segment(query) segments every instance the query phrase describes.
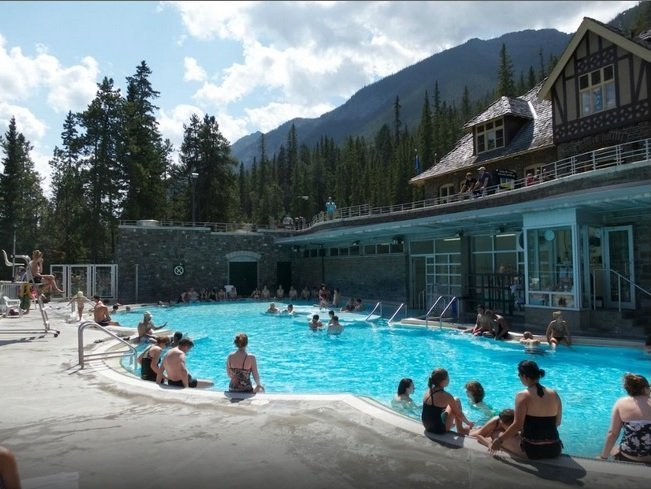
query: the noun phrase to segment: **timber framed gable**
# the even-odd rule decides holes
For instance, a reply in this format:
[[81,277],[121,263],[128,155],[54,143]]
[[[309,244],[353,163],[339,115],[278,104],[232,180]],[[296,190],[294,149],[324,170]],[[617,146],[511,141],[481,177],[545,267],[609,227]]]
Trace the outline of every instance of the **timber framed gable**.
[[558,144],[633,125],[651,120],[651,51],[647,43],[633,41],[607,26],[586,17],[541,90],[540,96],[551,100],[553,109],[552,117],[554,143]]

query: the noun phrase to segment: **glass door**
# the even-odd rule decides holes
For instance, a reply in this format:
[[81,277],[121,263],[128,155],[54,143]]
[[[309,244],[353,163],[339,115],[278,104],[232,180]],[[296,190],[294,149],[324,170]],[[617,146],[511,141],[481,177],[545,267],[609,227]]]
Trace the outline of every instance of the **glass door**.
[[605,275],[606,306],[612,308],[619,308],[621,303],[621,308],[635,308],[634,279],[632,226],[620,226],[618,227],[605,228],[605,268],[608,270]]

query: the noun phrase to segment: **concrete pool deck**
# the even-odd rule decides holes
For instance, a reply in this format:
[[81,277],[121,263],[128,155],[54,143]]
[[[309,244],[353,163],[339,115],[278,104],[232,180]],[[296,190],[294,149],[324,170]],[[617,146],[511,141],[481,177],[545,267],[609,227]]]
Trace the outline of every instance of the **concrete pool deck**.
[[[116,371],[103,362],[93,362],[82,370],[78,367],[77,326],[50,315],[52,326],[62,331],[58,338],[36,334],[8,334],[2,330],[40,326],[40,316],[34,310],[28,317],[0,319],[0,369],[3,389],[0,398],[0,444],[10,448],[17,457],[25,488],[132,488],[137,489],[198,488],[427,488],[452,485],[459,488],[509,487],[536,488],[582,487],[599,488],[647,488],[651,482],[651,467],[564,456],[554,461],[535,463],[502,455],[493,457],[473,439],[447,435],[437,440],[426,437],[420,424],[372,402],[350,396],[310,396],[262,394],[243,400],[230,399],[222,392],[162,388]],[[86,348],[95,348],[94,340],[107,338],[100,330],[85,331]]]

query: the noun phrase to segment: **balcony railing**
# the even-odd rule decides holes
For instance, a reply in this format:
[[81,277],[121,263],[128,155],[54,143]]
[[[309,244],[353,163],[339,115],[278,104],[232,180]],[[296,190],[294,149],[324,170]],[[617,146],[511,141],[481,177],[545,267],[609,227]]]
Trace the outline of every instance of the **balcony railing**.
[[[505,184],[491,187],[493,194],[478,199],[488,198],[510,192],[543,185],[583,173],[647,161],[651,158],[651,138],[648,138],[587,152],[543,165],[541,173],[532,178],[526,177],[514,179]],[[393,214],[422,209],[429,209],[474,199],[469,193],[430,198],[411,202],[384,206],[374,206],[364,204],[339,208],[335,212],[333,219],[328,219],[325,212],[320,212],[313,217],[311,221],[299,225],[285,226],[280,223],[277,227],[243,223],[192,222],[167,220],[155,221],[120,221],[121,225],[180,227],[197,227],[208,228],[213,232],[223,232],[273,230],[283,231],[292,230],[304,230],[327,222],[338,221],[363,217]]]

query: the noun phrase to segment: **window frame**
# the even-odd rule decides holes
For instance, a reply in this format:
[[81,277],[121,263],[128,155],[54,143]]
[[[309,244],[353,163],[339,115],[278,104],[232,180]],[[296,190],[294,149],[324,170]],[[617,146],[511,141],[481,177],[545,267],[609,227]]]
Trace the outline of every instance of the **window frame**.
[[[617,96],[615,80],[615,64],[610,64],[594,70],[580,75],[577,77],[578,83],[580,117],[586,117],[609,110],[613,109],[617,107]],[[612,89],[612,99],[608,97],[609,89]],[[606,70],[610,71],[609,78],[606,80]],[[600,107],[597,106],[599,100]]]
[[[476,153],[478,154],[505,147],[505,130],[504,117],[494,119],[475,126],[475,139]],[[490,148],[490,141],[493,141],[493,146]],[[498,136],[498,132],[500,132],[501,136]]]

